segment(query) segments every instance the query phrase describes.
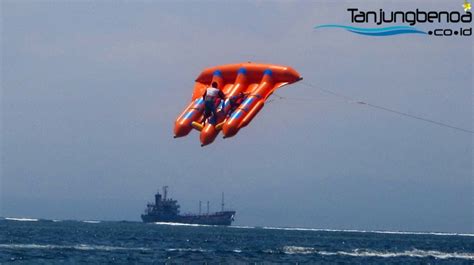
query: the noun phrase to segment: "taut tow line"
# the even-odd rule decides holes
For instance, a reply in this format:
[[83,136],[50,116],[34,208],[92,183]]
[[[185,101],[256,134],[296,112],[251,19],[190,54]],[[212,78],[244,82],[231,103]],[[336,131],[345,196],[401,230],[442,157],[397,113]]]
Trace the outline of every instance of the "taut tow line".
[[[359,100],[355,98],[332,91],[312,84],[305,81],[300,81],[301,84],[311,88],[317,89],[323,92],[334,96],[343,99],[347,103],[362,105],[373,109],[388,112],[409,118],[434,124],[443,127],[450,128],[455,130],[464,132],[474,134],[472,130],[451,125],[446,123],[430,119],[416,115],[393,109],[383,106],[377,104],[373,104],[366,101]],[[284,100],[296,100],[315,101],[321,99],[311,98],[299,98],[285,97],[278,95],[274,93],[273,95],[277,97],[277,99]]]

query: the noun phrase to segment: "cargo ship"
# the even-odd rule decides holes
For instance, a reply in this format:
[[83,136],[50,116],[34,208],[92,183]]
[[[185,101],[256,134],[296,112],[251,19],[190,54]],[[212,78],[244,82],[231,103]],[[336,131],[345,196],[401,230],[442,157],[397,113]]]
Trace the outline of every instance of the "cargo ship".
[[213,213],[209,213],[209,200],[207,203],[207,213],[201,213],[201,200],[199,203],[199,214],[185,214],[181,215],[179,210],[180,206],[176,200],[167,197],[168,187],[164,185],[162,195],[158,191],[155,195],[155,203],[148,203],[146,207],[145,213],[140,216],[144,223],[164,222],[192,224],[215,225],[227,226],[231,225],[234,220],[236,212],[231,210],[224,210],[224,194],[222,193],[221,211]]

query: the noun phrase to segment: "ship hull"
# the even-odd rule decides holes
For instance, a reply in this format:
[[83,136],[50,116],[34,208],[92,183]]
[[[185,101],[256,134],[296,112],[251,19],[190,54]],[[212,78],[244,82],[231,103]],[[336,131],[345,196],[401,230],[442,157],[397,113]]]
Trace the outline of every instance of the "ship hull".
[[196,224],[209,225],[218,225],[227,226],[231,225],[235,215],[235,211],[225,211],[223,212],[218,212],[213,214],[205,215],[188,215],[166,216],[159,216],[155,215],[145,214],[141,216],[143,222],[146,223],[164,222],[175,223]]

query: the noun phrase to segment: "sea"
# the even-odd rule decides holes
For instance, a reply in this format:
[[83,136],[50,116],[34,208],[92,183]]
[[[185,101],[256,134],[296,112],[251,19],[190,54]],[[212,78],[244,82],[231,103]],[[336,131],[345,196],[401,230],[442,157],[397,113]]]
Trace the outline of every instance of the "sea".
[[146,224],[138,222],[86,220],[82,221],[64,220],[48,220],[25,218],[0,218],[0,264],[271,264],[275,263],[284,264],[462,264],[474,264],[474,234],[466,234],[423,232],[371,231],[299,228],[235,226],[228,227],[169,223],[156,223]]

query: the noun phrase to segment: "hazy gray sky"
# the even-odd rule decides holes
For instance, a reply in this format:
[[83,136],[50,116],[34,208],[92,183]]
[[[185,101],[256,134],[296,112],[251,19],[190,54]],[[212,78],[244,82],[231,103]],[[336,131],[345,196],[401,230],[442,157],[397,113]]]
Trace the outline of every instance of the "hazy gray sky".
[[[290,65],[300,72],[307,82],[353,97],[472,130],[472,37],[432,37],[424,35],[405,35],[377,38],[357,35],[338,29],[313,29],[317,24],[350,24],[348,7],[396,9],[462,10],[460,1],[404,1],[395,1],[305,2],[172,2],[20,1],[1,1],[2,91],[1,115],[2,161],[0,216],[12,216],[69,219],[138,220],[146,204],[161,185],[169,185],[172,197],[178,199],[184,212],[198,211],[198,200],[211,200],[211,211],[219,208],[221,190],[226,193],[227,205],[237,210],[236,225],[285,226],[328,228],[474,232],[472,135],[348,103],[300,84],[285,87],[277,92],[286,97],[309,97],[311,101],[277,100],[267,105],[250,125],[233,138],[224,140],[219,137],[214,144],[201,149],[198,134],[194,131],[186,138],[172,139],[172,131],[175,119],[190,100],[194,80],[203,68],[221,64],[251,61]],[[431,30],[430,25],[419,25],[420,29]]]

